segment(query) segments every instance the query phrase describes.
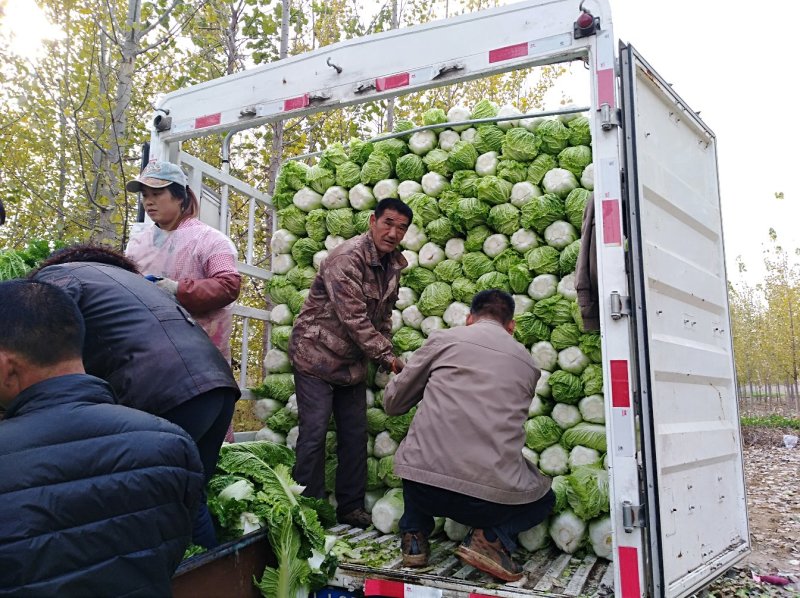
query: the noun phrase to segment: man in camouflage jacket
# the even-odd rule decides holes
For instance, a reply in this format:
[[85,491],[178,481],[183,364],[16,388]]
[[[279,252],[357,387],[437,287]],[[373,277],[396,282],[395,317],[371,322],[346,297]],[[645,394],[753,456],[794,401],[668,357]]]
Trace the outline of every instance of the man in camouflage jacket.
[[325,440],[331,413],[336,423],[338,463],[335,488],[339,522],[367,528],[372,522],[363,507],[367,472],[366,377],[368,360],[396,374],[404,367],[402,361],[394,355],[390,337],[392,309],[397,298],[400,272],[408,264],[397,248],[413,217],[411,209],[399,199],[384,199],[379,203],[370,219],[370,231],[345,242],[332,251],[321,265],[302,310],[295,321],[288,349],[294,370],[299,419],[299,433],[296,449],[297,459],[293,477],[305,487],[304,495],[325,498]]

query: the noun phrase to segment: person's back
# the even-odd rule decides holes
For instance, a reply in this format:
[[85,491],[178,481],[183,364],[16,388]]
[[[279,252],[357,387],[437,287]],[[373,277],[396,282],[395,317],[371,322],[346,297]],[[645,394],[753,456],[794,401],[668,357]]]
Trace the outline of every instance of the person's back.
[[472,528],[454,553],[463,562],[507,582],[522,579],[522,567],[512,559],[518,533],[540,524],[551,512],[555,499],[549,480],[521,455],[525,439],[523,427],[540,373],[526,349],[511,337],[515,329],[513,297],[498,289],[487,289],[474,295],[465,327],[433,333],[386,388],[382,402],[387,415],[401,415],[419,404],[409,429],[394,456],[394,473],[403,480],[404,513],[400,520],[402,563],[408,567],[426,567],[430,550],[428,539],[434,528],[434,517],[447,517]]
[[0,403],[8,408],[0,425],[0,576],[0,596],[170,596],[170,579],[191,539],[194,515],[203,489],[203,473],[198,451],[188,433],[161,418],[116,404],[109,384],[84,373],[81,358],[84,329],[79,310],[65,293],[52,285],[29,281],[0,282],[0,390]]
[[34,279],[55,284],[67,291],[78,304],[86,322],[87,338],[84,350],[84,361],[87,373],[103,378],[111,384],[121,404],[160,415],[191,398],[216,388],[230,388],[238,394],[238,386],[226,361],[186,310],[172,298],[142,276],[113,265],[93,262],[73,262],[48,266],[36,273]]
[[169,581],[191,539],[194,513],[203,485],[202,468],[194,442],[181,428],[155,416],[114,404],[110,389],[103,381],[87,375],[70,375],[51,379],[26,389],[11,406],[0,426],[0,563],[0,595],[95,596],[170,596]]
[[[425,350],[435,356],[425,386],[425,399],[420,402],[408,434],[395,457],[395,471],[399,476],[496,501],[522,502],[538,498],[548,489],[520,454],[525,440],[523,429],[538,375],[529,354],[500,324],[490,320],[481,320],[472,325],[436,332],[428,338]],[[395,414],[394,405],[390,404],[386,412]]]

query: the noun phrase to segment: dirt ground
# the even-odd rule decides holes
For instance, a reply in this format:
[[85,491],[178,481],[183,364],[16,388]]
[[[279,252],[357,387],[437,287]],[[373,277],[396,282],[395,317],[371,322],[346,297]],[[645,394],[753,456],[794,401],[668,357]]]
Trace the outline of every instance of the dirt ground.
[[[797,431],[746,427],[743,432],[748,511],[752,552],[747,559],[701,593],[700,597],[761,596],[800,597],[800,445],[790,450],[783,445],[783,434],[797,434]],[[790,580],[790,584],[783,587],[753,580],[753,574],[778,576]]]

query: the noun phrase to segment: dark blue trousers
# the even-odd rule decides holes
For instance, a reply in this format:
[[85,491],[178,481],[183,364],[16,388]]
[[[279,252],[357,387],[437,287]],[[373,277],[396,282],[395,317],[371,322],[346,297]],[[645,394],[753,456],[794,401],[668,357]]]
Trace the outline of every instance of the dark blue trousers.
[[555,494],[550,490],[540,499],[532,503],[513,505],[495,503],[443,489],[403,479],[404,511],[399,523],[400,533],[420,531],[428,537],[434,528],[434,517],[446,517],[469,527],[482,529],[489,542],[499,538],[509,552],[516,550],[516,541],[518,533],[530,529],[545,520],[550,514],[555,503]]
[[[228,388],[220,388],[209,391],[189,400],[160,416],[182,428],[195,440],[203,466],[206,485],[214,474],[219,453],[233,415],[236,399],[235,390]],[[215,548],[218,544],[212,518],[208,510],[205,489],[204,490],[199,509],[195,518],[192,542],[206,548]]]

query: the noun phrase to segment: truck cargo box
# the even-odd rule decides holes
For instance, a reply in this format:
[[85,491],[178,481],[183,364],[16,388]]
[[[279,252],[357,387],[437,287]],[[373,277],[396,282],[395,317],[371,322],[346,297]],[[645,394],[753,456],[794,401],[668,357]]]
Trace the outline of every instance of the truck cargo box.
[[[526,577],[514,584],[499,584],[460,563],[450,553],[455,544],[443,537],[435,538],[431,565],[422,571],[400,568],[399,554],[378,567],[343,562],[331,584],[373,596],[624,596],[688,597],[749,553],[749,542],[717,170],[717,140],[711,129],[630,45],[615,41],[608,1],[531,0],[418,26],[350,40],[165,95],[158,108],[172,116],[168,127],[161,119],[154,124],[149,157],[182,161],[197,188],[206,177],[268,205],[269,198],[179,150],[180,140],[246,128],[532,66],[579,60],[588,66],[588,115],[591,120],[596,240],[613,543],[613,561],[542,551],[527,556]],[[338,527],[333,532],[396,549],[398,536]],[[205,194],[203,213],[209,222],[226,223],[225,198]],[[270,275],[246,262],[240,265],[244,274],[264,278]],[[258,309],[238,308],[243,318],[265,317]],[[223,556],[233,568],[250,567],[231,557],[236,551]],[[210,554],[200,570],[218,559]]]

